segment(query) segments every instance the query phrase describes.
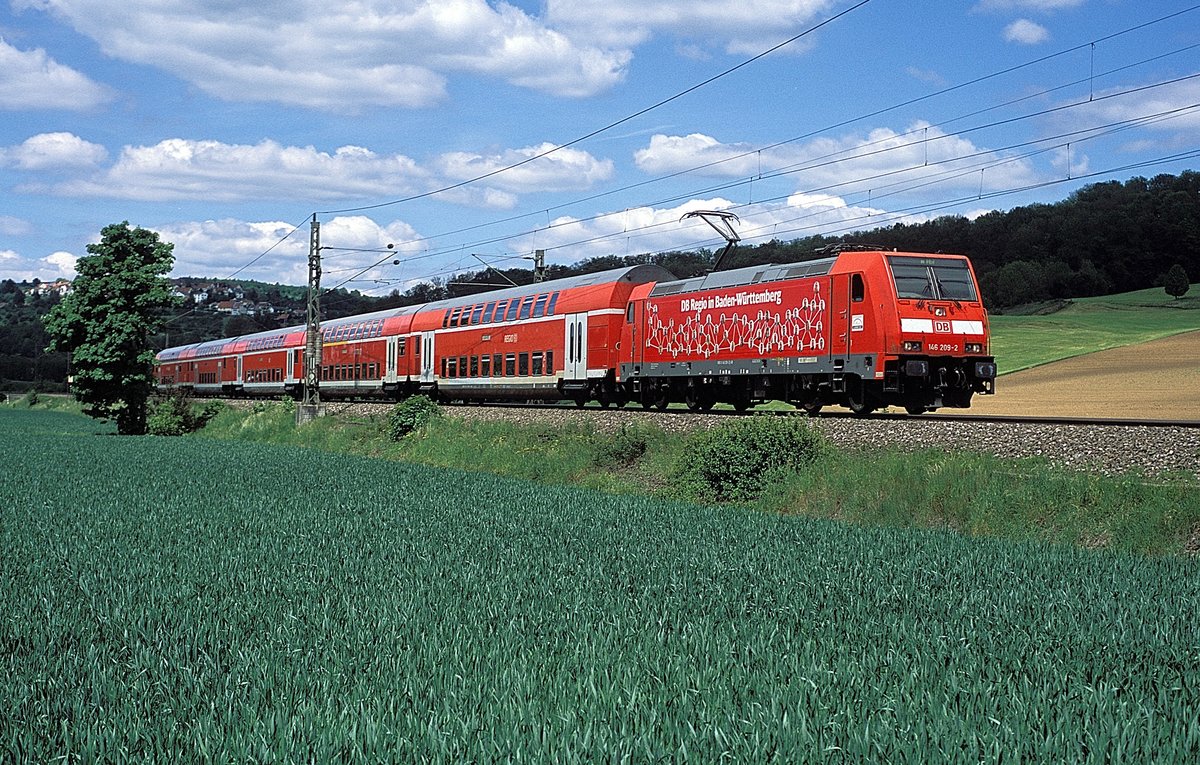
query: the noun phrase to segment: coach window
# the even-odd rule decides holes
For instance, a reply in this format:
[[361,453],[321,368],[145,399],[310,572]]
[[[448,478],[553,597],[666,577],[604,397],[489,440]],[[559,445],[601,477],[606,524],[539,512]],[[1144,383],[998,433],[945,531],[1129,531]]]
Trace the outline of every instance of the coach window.
[[503,321],[508,301],[506,300],[502,300],[497,303],[493,320],[497,322]]
[[516,372],[516,358],[515,354],[505,354],[505,376],[515,376]]
[[514,321],[517,317],[520,301],[517,297],[510,300],[505,316],[505,321]]
[[503,354],[494,354],[492,358],[493,374],[499,376],[503,374]]
[[529,372],[529,353],[525,352],[519,354],[519,376],[528,376]]
[[[865,290],[862,274],[852,274],[851,282],[852,302],[864,302]],[[629,308],[632,309],[632,303]]]
[[534,305],[532,314],[533,318],[538,318],[544,316],[546,304],[549,296],[547,294],[543,294],[538,296]]
[[491,361],[491,356],[485,355],[480,358],[480,376],[485,377],[490,377],[491,367],[490,363]]
[[550,295],[546,311],[546,315],[552,315],[555,313],[556,303],[559,296],[559,292],[555,292]]
[[441,361],[441,377],[447,377],[447,370],[448,358],[443,357]]
[[472,355],[470,358],[469,376],[473,378],[479,376],[479,357]]
[[545,364],[546,374],[554,374],[553,350],[547,350],[545,354]]
[[534,296],[528,296],[523,299],[520,306],[519,319],[524,320],[530,318],[530,313],[534,300]]
[[479,304],[474,307],[471,317],[470,324],[477,324],[481,322],[481,318],[484,308],[484,304]]
[[493,301],[486,304],[481,319],[481,323],[490,323],[492,320],[493,314],[496,307],[496,302]]
[[449,318],[451,313],[451,309],[447,309],[445,314],[443,318],[442,327],[445,328],[449,326]]
[[532,352],[532,375],[539,376],[543,374],[544,353],[540,352]]
[[407,338],[399,338],[397,346],[398,356],[403,357],[405,356],[407,343],[406,342]]

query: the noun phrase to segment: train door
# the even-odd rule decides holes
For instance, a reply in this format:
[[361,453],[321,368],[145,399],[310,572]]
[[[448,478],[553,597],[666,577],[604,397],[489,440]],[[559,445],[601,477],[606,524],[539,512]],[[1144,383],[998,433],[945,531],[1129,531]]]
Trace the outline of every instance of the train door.
[[400,338],[396,337],[391,337],[387,339],[386,354],[386,364],[385,369],[384,382],[389,383],[395,383],[398,378],[397,366],[398,358],[398,347]]
[[243,356],[239,354],[236,358],[236,376],[234,380],[235,383],[240,385],[243,380]]
[[288,349],[287,354],[286,375],[285,384],[292,385],[298,383],[297,372],[297,349]]
[[850,349],[851,326],[852,322],[849,277],[845,274],[835,274],[830,277],[829,300],[829,320],[830,327],[828,348],[830,357],[834,360],[836,369],[840,366],[837,362],[843,362]]
[[420,383],[434,383],[436,379],[435,356],[435,333],[431,331],[420,333],[421,353],[420,378]]
[[866,300],[866,290],[864,276],[860,273],[851,273],[849,280],[849,311],[850,321],[849,330],[848,353],[864,352],[873,345],[867,340],[867,318],[868,304]]
[[564,379],[587,379],[587,312],[567,315],[565,321],[565,352]]

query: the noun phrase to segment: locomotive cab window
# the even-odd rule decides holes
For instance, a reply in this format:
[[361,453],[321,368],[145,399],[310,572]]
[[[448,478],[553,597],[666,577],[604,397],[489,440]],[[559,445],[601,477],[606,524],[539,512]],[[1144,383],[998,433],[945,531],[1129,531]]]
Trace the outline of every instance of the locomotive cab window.
[[[863,278],[861,274],[856,273],[851,276],[851,288],[852,302],[863,302],[865,297],[865,288]],[[630,309],[633,309],[631,304]]]
[[893,275],[898,297],[902,299],[947,300],[974,302],[978,300],[975,285],[965,259],[926,258],[906,256],[889,256],[888,261]]

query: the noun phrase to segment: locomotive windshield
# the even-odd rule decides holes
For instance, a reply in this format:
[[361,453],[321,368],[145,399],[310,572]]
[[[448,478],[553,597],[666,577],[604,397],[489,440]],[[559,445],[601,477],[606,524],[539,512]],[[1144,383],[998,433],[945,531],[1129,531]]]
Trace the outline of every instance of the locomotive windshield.
[[976,289],[966,259],[951,259],[898,256],[889,256],[888,260],[893,274],[898,297],[903,299],[948,300],[974,302],[978,300]]

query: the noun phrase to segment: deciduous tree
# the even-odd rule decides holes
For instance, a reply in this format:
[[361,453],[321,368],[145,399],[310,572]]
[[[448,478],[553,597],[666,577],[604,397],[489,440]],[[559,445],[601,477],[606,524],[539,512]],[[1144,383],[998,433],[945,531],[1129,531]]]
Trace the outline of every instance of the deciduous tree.
[[1176,263],[1167,271],[1163,279],[1164,288],[1166,293],[1177,299],[1187,293],[1190,287],[1188,275],[1182,265]]
[[120,434],[145,433],[147,401],[153,389],[152,367],[154,355],[148,341],[164,309],[179,304],[165,276],[173,268],[173,244],[160,241],[157,233],[124,222],[103,228],[100,243],[87,245],[88,254],[76,262],[77,275],[71,292],[43,319],[51,339],[49,350],[70,352],[73,378],[70,386],[77,400],[84,404],[84,412],[96,418],[115,420]]

